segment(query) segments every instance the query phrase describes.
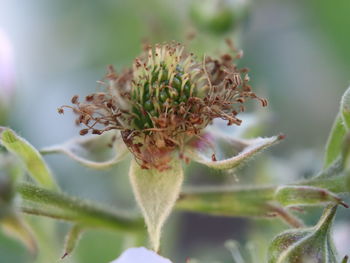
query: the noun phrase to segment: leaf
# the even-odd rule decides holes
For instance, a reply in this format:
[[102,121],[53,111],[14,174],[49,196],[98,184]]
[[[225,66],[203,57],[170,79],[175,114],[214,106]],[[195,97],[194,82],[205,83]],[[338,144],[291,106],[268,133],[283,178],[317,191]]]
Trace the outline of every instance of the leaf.
[[183,169],[180,160],[173,160],[170,164],[172,168],[161,172],[155,169],[143,169],[133,160],[130,168],[129,175],[134,194],[137,202],[143,214],[147,227],[151,244],[153,250],[158,251],[160,244],[161,228],[169,215],[178,197],[183,180]]
[[68,141],[62,144],[47,147],[41,150],[41,154],[61,153],[65,154],[76,161],[82,164],[91,168],[98,169],[102,169],[110,167],[114,165],[124,159],[127,155],[128,151],[119,133],[115,131],[109,131],[99,135],[95,135],[84,137],[79,137]]
[[331,203],[340,204],[345,207],[349,206],[343,202],[342,199],[333,193],[325,189],[309,186],[294,186],[290,185],[288,186],[282,186],[277,188],[275,196],[276,199],[281,205],[286,206],[322,205],[326,203]]
[[31,176],[36,181],[43,186],[50,189],[54,189],[58,187],[57,186],[51,172],[40,154],[35,148],[24,139],[15,134],[12,130],[8,129],[2,129],[2,134],[0,129],[1,140],[0,143],[9,151],[18,157],[25,165],[28,172]]
[[325,153],[324,164],[324,168],[328,168],[340,155],[342,151],[342,147],[344,138],[346,133],[346,129],[344,125],[342,117],[339,114],[336,118],[327,141]]
[[347,129],[348,131],[350,128],[350,86],[345,92],[342,97],[341,102],[340,110],[342,119],[344,123],[344,125]]
[[346,133],[349,131],[350,127],[350,86],[344,93],[341,100],[339,112],[335,120],[333,125],[329,136],[327,141],[324,162],[324,168],[327,168],[340,157],[343,148],[343,144]]
[[36,255],[38,250],[37,243],[32,232],[29,227],[25,222],[17,213],[13,212],[13,213],[0,220],[0,222],[5,232],[10,236],[17,239],[22,242],[33,255]]
[[64,252],[63,256],[60,258],[63,259],[69,255],[71,254],[71,253],[75,248],[83,232],[84,232],[84,228],[79,225],[74,225],[70,230],[67,235],[66,238]]
[[[275,136],[267,138],[259,138],[243,140],[232,140],[234,139],[220,137],[216,139],[214,143],[208,142],[200,143],[187,148],[187,155],[191,157],[192,160],[203,164],[208,166],[212,168],[225,170],[234,168],[242,164],[258,153],[267,148],[277,143],[285,137],[283,136]],[[239,150],[235,153],[234,150]]]

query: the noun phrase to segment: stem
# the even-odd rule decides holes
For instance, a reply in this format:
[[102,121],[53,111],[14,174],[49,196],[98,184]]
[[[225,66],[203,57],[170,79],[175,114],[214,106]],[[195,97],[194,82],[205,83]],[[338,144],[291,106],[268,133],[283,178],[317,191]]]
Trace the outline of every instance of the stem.
[[26,183],[20,183],[16,186],[17,190],[25,201],[21,208],[23,212],[36,215],[45,216],[57,219],[72,221],[86,227],[94,227],[111,229],[119,231],[137,232],[143,229],[143,223],[139,218],[127,216],[111,208],[106,208],[99,205],[72,197],[64,193],[50,191],[34,185]]
[[[223,216],[256,217],[278,216],[294,226],[299,225],[299,220],[293,217],[288,211],[283,209],[283,204],[279,203],[276,198],[276,193],[278,186],[264,186],[252,187],[247,185],[245,186],[238,186],[224,187],[220,186],[202,187],[194,187],[185,191],[181,194],[176,206],[179,210]],[[342,193],[349,192],[345,183],[346,179],[346,175],[340,175],[327,178],[315,178],[285,185],[286,186],[311,186],[324,189],[334,193]],[[322,192],[319,204],[323,203]],[[345,203],[340,202],[338,202],[343,205]],[[309,205],[318,205],[316,203]]]

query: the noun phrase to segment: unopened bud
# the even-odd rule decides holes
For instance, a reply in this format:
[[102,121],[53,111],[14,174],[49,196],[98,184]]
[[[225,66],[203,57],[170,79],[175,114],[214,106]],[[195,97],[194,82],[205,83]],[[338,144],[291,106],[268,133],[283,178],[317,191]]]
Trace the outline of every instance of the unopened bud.
[[325,210],[320,220],[316,226],[310,228],[289,230],[277,236],[272,242],[269,249],[269,263],[297,263],[301,262],[316,263],[322,263],[326,262],[333,263],[338,263],[337,254],[334,248],[333,241],[330,234],[331,227],[336,211],[336,206],[328,206]]
[[214,33],[219,34],[225,33],[235,29],[236,25],[246,16],[248,8],[248,1],[221,0],[194,0],[190,8],[190,15],[192,19],[196,26],[203,30]]

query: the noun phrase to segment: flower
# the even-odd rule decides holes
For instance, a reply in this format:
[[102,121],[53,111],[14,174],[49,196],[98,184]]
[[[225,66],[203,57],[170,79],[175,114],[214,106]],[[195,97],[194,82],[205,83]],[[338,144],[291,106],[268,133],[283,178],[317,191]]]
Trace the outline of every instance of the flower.
[[83,136],[90,131],[94,134],[101,134],[110,130],[120,130],[122,138],[128,148],[142,167],[146,169],[155,168],[160,171],[168,169],[173,152],[178,150],[180,158],[187,160],[184,151],[186,145],[197,143],[193,140],[200,137],[204,142],[210,139],[204,135],[203,130],[217,118],[227,121],[228,125],[240,125],[241,121],[236,115],[244,110],[244,102],[249,99],[255,99],[260,100],[263,106],[267,106],[267,101],[256,96],[248,84],[249,78],[247,74],[247,69],[239,69],[233,63],[235,58],[228,54],[224,55],[219,59],[206,58],[198,62],[193,54],[187,52],[181,44],[170,44],[156,45],[155,48],[147,47],[144,53],[134,61],[133,67],[118,75],[111,66],[104,83],[108,87],[105,91],[89,94],[81,103],[77,95],[72,98],[72,102],[75,106],[63,106],[58,111],[63,114],[63,108],[71,108],[78,116],[76,122],[87,126],[79,132]]
[[[71,140],[63,144],[42,149],[42,153],[63,153],[83,164],[96,169],[109,167],[119,162],[130,152],[133,156],[129,172],[130,181],[137,202],[143,214],[147,226],[152,248],[157,252],[160,245],[161,229],[172,209],[179,195],[183,181],[183,163],[188,163],[192,160],[216,169],[226,170],[236,167],[257,153],[281,140],[284,136],[275,136],[267,138],[244,139],[235,137],[236,133],[232,126],[240,126],[243,121],[236,116],[245,110],[245,101],[256,100],[266,107],[268,101],[259,97],[253,92],[249,82],[248,70],[238,68],[234,63],[242,55],[229,42],[233,55],[226,54],[217,59],[205,57],[200,61],[179,43],[169,43],[145,48],[141,56],[135,59],[133,66],[118,75],[112,66],[101,83],[105,89],[88,95],[81,102],[77,95],[73,96],[71,101],[74,106],[64,105],[57,110],[62,114],[67,107],[77,114],[76,124],[86,126],[79,131],[82,136],[90,132],[100,136],[91,136]],[[242,125],[240,133],[252,125],[248,123]],[[105,155],[109,147],[109,157],[101,162],[101,157]]]
[[153,251],[147,249],[143,247],[138,247],[140,248],[130,248],[123,253],[120,257],[112,262],[110,263],[133,263],[137,262],[150,263],[171,263],[171,261],[170,260],[160,256]]
[[3,118],[4,118],[6,114],[5,110],[6,111],[10,105],[10,102],[13,97],[14,93],[15,84],[14,56],[13,47],[6,33],[0,29],[0,122],[4,122]]

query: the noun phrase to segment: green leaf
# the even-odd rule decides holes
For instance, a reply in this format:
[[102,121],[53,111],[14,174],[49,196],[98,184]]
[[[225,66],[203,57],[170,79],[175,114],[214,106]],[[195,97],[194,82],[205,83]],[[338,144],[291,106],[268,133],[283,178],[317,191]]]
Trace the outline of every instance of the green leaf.
[[31,176],[34,179],[40,184],[45,187],[51,189],[57,188],[55,181],[48,167],[39,152],[30,144],[24,139],[15,134],[12,130],[8,129],[4,129],[1,134],[1,139],[0,143],[9,151],[18,157],[24,164],[28,172]]
[[339,112],[335,120],[333,125],[327,142],[326,147],[324,162],[324,168],[327,168],[340,157],[342,152],[343,148],[344,139],[346,134],[350,128],[350,86],[344,93],[341,100]]
[[129,175],[134,194],[137,202],[143,214],[147,227],[151,244],[153,250],[158,251],[160,245],[161,229],[172,209],[179,195],[179,194],[183,180],[183,169],[180,160],[174,160],[170,163],[171,167],[170,169],[163,171],[159,171],[155,169],[143,169],[133,160],[131,164]]
[[[188,156],[190,156],[192,160],[205,165],[212,168],[216,169],[225,170],[235,168],[248,160],[265,149],[277,143],[285,137],[283,136],[275,136],[267,138],[259,138],[243,140],[233,140],[232,138],[228,138],[220,137],[215,140],[215,144],[202,145],[199,147],[188,147],[187,152]],[[237,153],[231,152],[236,149],[239,151]],[[216,135],[214,133],[213,137]]]
[[101,135],[95,135],[84,137],[79,137],[68,141],[62,144],[55,145],[42,149],[40,153],[44,154],[61,153],[65,154],[74,160],[88,167],[96,169],[104,169],[112,166],[124,159],[127,155],[128,151],[119,133],[113,130],[104,133]]
[[328,168],[333,162],[335,162],[340,155],[342,151],[342,147],[344,138],[346,133],[346,129],[342,118],[339,114],[336,118],[327,141],[325,153],[324,164],[324,168]]
[[294,185],[289,185],[287,186],[282,186],[277,188],[275,196],[276,200],[283,206],[289,206],[322,205],[326,203],[331,203],[340,204],[346,207],[348,207],[342,200],[342,199],[333,193],[325,189],[310,186]]
[[348,131],[350,128],[350,86],[345,92],[341,100],[341,107],[340,105],[341,116],[345,126],[347,129]]

